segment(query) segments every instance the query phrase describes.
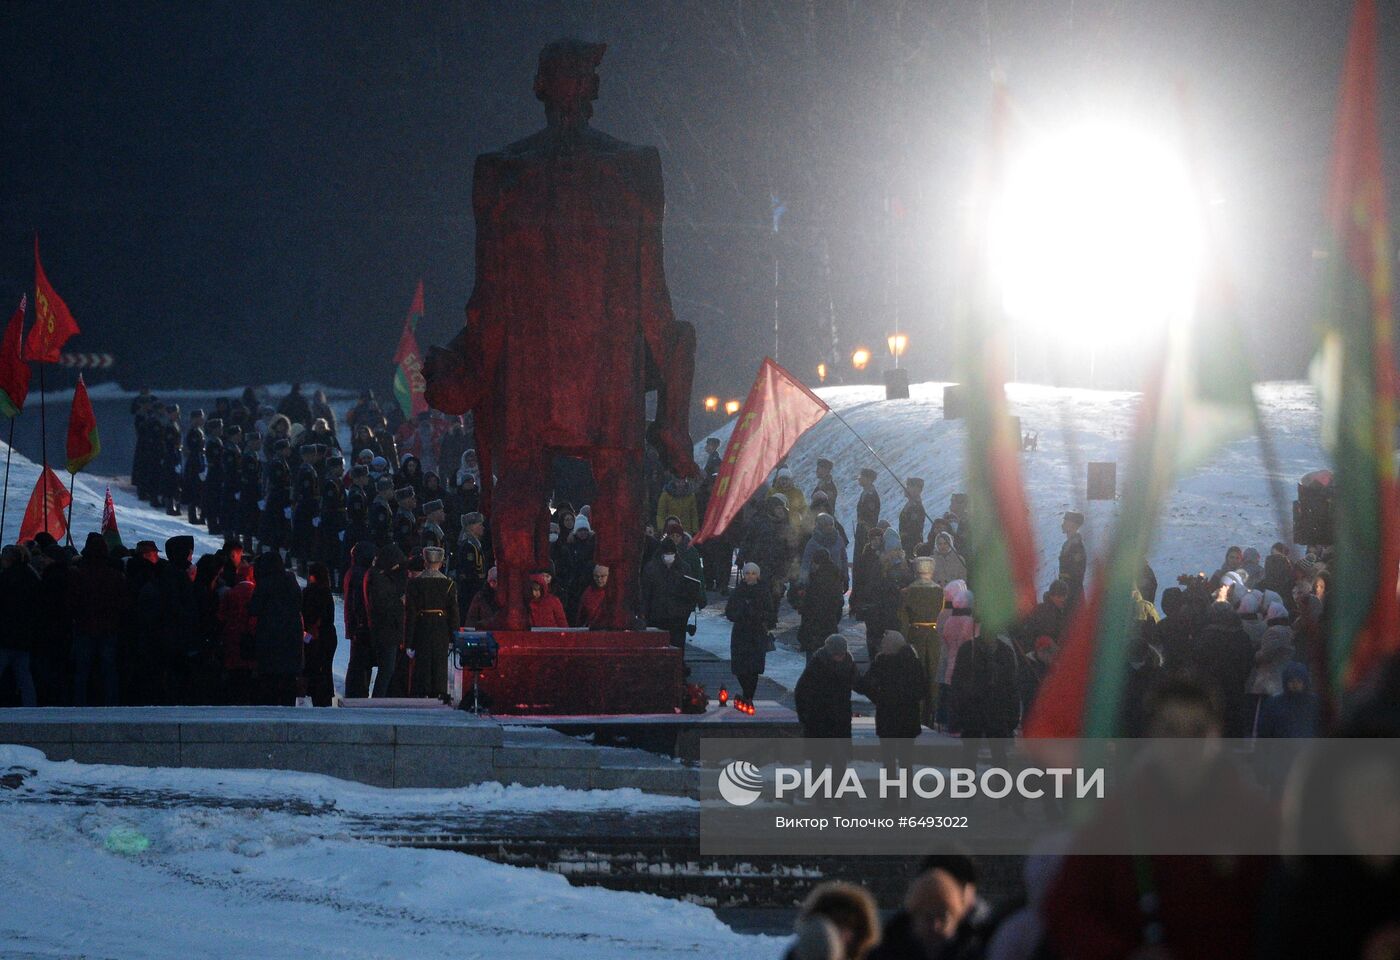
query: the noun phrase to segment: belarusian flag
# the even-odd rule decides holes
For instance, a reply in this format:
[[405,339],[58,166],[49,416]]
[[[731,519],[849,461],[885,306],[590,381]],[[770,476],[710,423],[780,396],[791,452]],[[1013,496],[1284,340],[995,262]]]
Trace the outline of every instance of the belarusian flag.
[[116,518],[114,502],[108,485],[105,494],[103,512],[101,522],[101,534],[111,550],[114,550],[122,546],[121,539]]
[[50,467],[44,466],[31,495],[21,526],[20,541],[32,540],[37,533],[46,530],[57,541],[62,541],[67,536],[67,526],[65,512],[71,500],[70,493]]
[[101,449],[95,416],[82,375],[79,374],[70,411],[67,431],[66,450],[68,472],[74,475],[99,455]]
[[26,297],[22,296],[19,306],[10,319],[0,344],[0,414],[9,417],[17,416],[22,410],[29,386],[30,370],[24,358],[22,329],[26,310]]
[[999,201],[1005,161],[1009,105],[1004,86],[996,85],[990,140],[979,204],[970,225],[971,302],[961,307],[961,364],[968,397],[966,421],[967,443],[967,487],[970,497],[969,529],[971,549],[969,580],[976,584],[978,617],[985,631],[999,632],[1035,607],[1036,552],[1020,467],[1020,442],[1007,409],[1005,393],[1009,332],[1002,300],[992,280],[990,261],[990,221],[994,204]]
[[1323,306],[1324,339],[1313,373],[1322,399],[1324,443],[1334,459],[1337,496],[1334,511],[1336,564],[1326,603],[1332,612],[1330,680],[1337,691],[1349,689],[1365,678],[1386,655],[1400,649],[1400,609],[1397,605],[1397,570],[1400,565],[1400,522],[1395,460],[1396,390],[1392,339],[1390,245],[1377,110],[1376,3],[1372,0],[1357,0],[1342,79],[1334,142],[1328,213],[1328,297]]
[[61,349],[68,339],[81,332],[66,304],[50,284],[40,261],[37,233],[34,242],[35,264],[36,320],[25,343],[25,359],[45,363],[58,363]]
[[424,297],[423,284],[420,279],[404,326],[394,359],[397,369],[394,380],[394,392],[405,417],[410,419],[428,408],[425,396],[426,383],[422,370],[423,360],[415,335],[416,325],[424,314]]

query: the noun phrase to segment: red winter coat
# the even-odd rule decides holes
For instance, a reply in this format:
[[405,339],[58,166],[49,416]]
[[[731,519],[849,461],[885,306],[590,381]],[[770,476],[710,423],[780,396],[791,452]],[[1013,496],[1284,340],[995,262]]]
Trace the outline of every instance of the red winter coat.
[[222,642],[224,667],[228,670],[253,670],[256,665],[255,661],[244,659],[241,654],[241,647],[244,636],[253,634],[257,620],[249,615],[248,608],[255,586],[253,582],[245,580],[224,592],[220,599],[218,617],[221,625],[220,638]]
[[552,594],[546,593],[539,598],[531,600],[529,610],[531,627],[548,627],[567,628],[569,625],[563,609],[562,603],[558,597]]

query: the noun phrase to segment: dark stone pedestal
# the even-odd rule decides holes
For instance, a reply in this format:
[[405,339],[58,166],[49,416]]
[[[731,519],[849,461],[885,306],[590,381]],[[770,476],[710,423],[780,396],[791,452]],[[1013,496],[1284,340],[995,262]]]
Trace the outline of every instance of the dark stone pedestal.
[[[633,631],[540,630],[536,631],[492,631],[499,646],[498,666],[481,674],[481,690],[489,699],[489,709],[495,715],[544,714],[550,715],[672,713],[680,704],[683,665],[681,651],[671,646],[667,632],[653,630]],[[463,680],[469,694],[471,678],[468,674]]]
[[907,369],[889,369],[884,372],[884,377],[887,400],[896,399],[908,399],[910,395],[909,388],[909,375]]

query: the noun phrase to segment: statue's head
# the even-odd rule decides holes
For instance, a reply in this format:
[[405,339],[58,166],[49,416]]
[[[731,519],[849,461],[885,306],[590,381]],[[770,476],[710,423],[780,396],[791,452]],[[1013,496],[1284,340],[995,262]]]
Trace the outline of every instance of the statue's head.
[[591,102],[598,97],[599,79],[596,70],[606,50],[606,44],[587,42],[575,39],[562,39],[550,43],[541,50],[534,86],[535,95],[545,106],[547,115],[552,123],[558,122],[567,125],[583,125],[592,114]]

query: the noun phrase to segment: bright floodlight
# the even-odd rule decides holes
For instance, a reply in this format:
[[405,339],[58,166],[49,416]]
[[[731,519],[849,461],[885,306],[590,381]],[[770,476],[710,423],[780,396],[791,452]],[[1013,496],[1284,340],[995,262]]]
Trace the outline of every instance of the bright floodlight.
[[1090,123],[1032,143],[1008,167],[1004,196],[993,220],[992,255],[1002,286],[1005,309],[1018,323],[1051,327],[1076,342],[1127,338],[1186,316],[1194,296],[1201,235],[1196,202],[1184,164],[1168,144],[1128,127]]

